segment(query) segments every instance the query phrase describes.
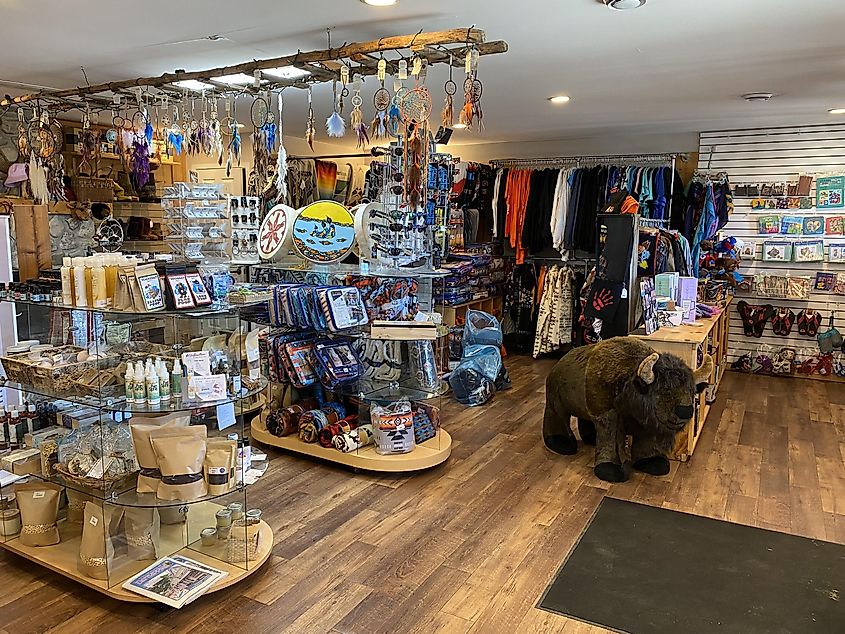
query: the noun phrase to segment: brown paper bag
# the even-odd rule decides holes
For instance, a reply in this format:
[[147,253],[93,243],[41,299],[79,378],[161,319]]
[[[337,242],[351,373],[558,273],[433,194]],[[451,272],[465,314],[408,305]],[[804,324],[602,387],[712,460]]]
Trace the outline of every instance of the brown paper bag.
[[60,536],[56,523],[62,487],[48,482],[33,482],[16,485],[16,500],[21,513],[22,528],[20,536],[21,544],[27,546],[48,546],[60,543]]
[[137,493],[153,493],[157,491],[161,476],[158,466],[157,458],[150,441],[150,433],[154,430],[161,428],[184,427],[188,426],[190,422],[190,413],[174,413],[162,417],[154,418],[133,417],[130,422],[130,429],[136,458],[140,468],[136,489]]
[[160,528],[160,517],[158,508],[127,507],[125,511],[125,533],[128,546],[128,556],[135,561],[145,560],[157,560],[159,556]]
[[162,476],[156,492],[158,498],[164,500],[174,500],[191,501],[207,494],[207,488],[203,472],[203,468],[206,451],[207,428],[198,425],[180,428],[160,428],[150,432],[150,440],[157,457],[158,466]]
[[81,574],[94,579],[103,580],[108,580],[110,566],[114,558],[114,547],[110,528],[113,521],[111,507],[105,509],[97,503],[89,501],[85,503],[84,512],[84,517],[77,568]]
[[208,494],[213,495],[220,495],[226,493],[234,487],[235,471],[235,462],[237,454],[237,444],[235,440],[221,439],[209,439],[207,443],[207,450],[205,460],[205,476],[208,487]]
[[187,522],[188,506],[164,506],[158,508],[159,512],[161,525],[175,525]]
[[80,523],[84,521],[84,511],[86,503],[95,499],[91,495],[66,487],[65,490],[68,500],[66,521],[73,523]]

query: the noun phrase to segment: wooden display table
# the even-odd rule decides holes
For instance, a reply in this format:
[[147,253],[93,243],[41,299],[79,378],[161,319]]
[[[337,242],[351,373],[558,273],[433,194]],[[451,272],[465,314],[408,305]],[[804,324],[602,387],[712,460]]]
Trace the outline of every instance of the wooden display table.
[[677,327],[664,327],[649,336],[636,331],[629,336],[640,339],[659,352],[674,354],[682,359],[692,368],[699,367],[699,350],[712,356],[714,363],[714,370],[709,388],[700,395],[696,402],[695,414],[684,430],[678,433],[671,458],[684,462],[692,455],[719,385],[727,366],[727,352],[729,332],[730,299],[716,318],[702,319],[690,324],[683,324]]

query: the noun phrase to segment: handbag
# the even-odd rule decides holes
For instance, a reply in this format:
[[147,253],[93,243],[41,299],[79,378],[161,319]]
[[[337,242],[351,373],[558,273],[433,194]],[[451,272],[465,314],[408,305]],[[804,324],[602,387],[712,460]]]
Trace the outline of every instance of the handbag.
[[829,321],[829,328],[825,332],[817,334],[817,339],[820,351],[824,354],[829,354],[843,345],[843,338],[839,331],[834,326],[834,318],[831,314]]

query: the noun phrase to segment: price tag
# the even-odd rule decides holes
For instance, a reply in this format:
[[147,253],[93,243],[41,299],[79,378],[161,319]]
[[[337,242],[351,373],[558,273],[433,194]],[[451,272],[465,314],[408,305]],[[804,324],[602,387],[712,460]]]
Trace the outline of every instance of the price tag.
[[32,497],[34,499],[40,499],[45,497],[45,492],[43,491],[37,491],[33,492]]
[[235,425],[236,421],[235,411],[233,402],[229,402],[216,407],[216,411],[218,423],[218,429],[222,430]]
[[89,521],[90,525],[95,526],[97,526],[98,522],[98,518],[96,516],[92,516]]

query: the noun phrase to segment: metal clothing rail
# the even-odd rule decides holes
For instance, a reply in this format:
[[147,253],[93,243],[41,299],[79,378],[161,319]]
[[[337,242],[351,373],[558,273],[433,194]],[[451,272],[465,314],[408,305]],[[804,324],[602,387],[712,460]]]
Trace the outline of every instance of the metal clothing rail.
[[370,158],[382,156],[389,154],[389,149],[378,147],[373,147],[370,152],[341,154],[323,155],[297,156],[289,156],[288,160],[327,159],[358,158]]
[[676,160],[688,161],[689,155],[681,153],[663,153],[659,154],[636,154],[568,156],[537,158],[517,158],[497,159],[490,161],[492,167],[515,168],[569,167],[591,166],[604,164],[621,165],[651,165],[671,162],[674,166]]

